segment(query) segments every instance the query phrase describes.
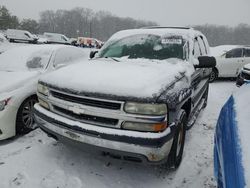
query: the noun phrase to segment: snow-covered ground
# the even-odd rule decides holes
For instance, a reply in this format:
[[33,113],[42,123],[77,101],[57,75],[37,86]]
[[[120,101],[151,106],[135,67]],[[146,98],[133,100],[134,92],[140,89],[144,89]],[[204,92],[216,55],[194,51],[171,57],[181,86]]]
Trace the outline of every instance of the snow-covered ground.
[[210,85],[209,99],[207,108],[201,113],[194,126],[187,134],[185,149],[182,163],[178,170],[174,171],[167,171],[163,169],[119,160],[83,151],[61,144],[46,136],[43,132],[38,129],[25,136],[6,141],[0,142],[0,188],[13,188],[15,187],[22,188],[87,188],[91,187],[96,188],[102,187],[113,188],[121,187],[122,188],[138,187],[143,188],[148,187],[167,188],[211,188],[216,186],[213,176],[213,139],[216,122],[221,108],[227,99],[236,88],[234,82],[224,81],[218,81]]

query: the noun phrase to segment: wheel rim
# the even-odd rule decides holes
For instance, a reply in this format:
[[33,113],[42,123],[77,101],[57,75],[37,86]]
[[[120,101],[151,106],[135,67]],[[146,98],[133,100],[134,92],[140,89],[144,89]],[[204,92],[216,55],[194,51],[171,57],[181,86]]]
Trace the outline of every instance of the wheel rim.
[[184,138],[183,134],[184,128],[182,123],[180,130],[178,134],[177,146],[176,155],[178,157],[181,151],[181,150],[183,143],[183,138],[184,140],[183,136]]
[[22,111],[22,118],[23,124],[24,124],[26,128],[33,128],[34,126],[34,115],[33,113],[34,105],[36,102],[36,100],[32,99],[28,101],[24,104]]
[[215,80],[216,76],[214,71],[212,71],[210,75],[209,81],[210,80],[211,81]]

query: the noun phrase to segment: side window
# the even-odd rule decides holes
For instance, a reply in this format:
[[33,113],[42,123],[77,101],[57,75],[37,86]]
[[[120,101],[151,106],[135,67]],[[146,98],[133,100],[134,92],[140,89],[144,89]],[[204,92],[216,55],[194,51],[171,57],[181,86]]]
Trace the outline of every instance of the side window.
[[234,49],[228,52],[227,52],[225,57],[228,58],[238,58],[243,56],[243,49],[239,48],[235,49]]
[[194,49],[193,54],[195,58],[199,58],[197,57],[201,56],[201,51],[197,38],[194,40]]
[[250,49],[245,49],[244,52],[244,56],[246,57],[250,57]]
[[205,43],[202,38],[203,37],[198,37],[198,41],[201,51],[201,52],[203,56],[207,55],[207,50],[205,44]]

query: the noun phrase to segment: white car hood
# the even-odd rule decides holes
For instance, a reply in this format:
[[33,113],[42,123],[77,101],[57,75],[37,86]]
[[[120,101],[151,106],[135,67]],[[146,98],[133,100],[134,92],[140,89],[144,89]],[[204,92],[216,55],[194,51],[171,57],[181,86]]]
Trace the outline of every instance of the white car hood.
[[162,92],[166,86],[170,84],[182,74],[191,76],[195,68],[189,62],[176,59],[156,61],[141,59],[132,60],[126,59],[119,59],[120,63],[110,59],[97,59],[95,60],[91,60],[87,62],[82,62],[63,68],[48,75],[42,77],[40,81],[61,89],[71,90],[75,92],[86,92],[104,94],[119,96],[136,97],[146,98],[155,96]]
[[31,79],[37,78],[36,77],[40,74],[37,72],[27,72],[29,71],[23,72],[14,72],[0,71],[0,82],[1,80],[0,89],[0,94],[1,94],[5,93],[10,92],[21,87],[25,85],[25,83]]

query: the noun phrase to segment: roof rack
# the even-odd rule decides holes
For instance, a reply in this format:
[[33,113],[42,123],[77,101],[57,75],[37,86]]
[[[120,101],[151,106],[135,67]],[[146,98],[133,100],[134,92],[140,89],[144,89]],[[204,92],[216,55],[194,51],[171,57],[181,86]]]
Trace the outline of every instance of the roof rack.
[[143,27],[140,29],[194,29],[191,27],[171,27],[157,26],[150,26],[148,27]]

